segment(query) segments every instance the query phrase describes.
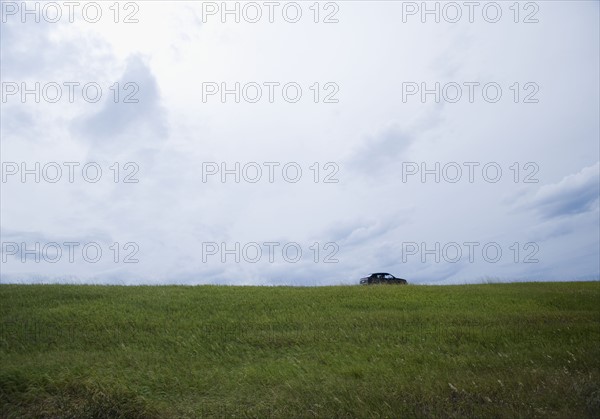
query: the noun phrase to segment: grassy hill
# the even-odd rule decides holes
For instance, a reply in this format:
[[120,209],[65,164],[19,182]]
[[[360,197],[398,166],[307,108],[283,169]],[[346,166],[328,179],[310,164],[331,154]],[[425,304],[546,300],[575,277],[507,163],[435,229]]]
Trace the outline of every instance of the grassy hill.
[[600,282],[584,283],[529,283],[452,286],[395,286],[299,288],[289,287],[124,287],[48,285],[0,285],[0,417],[70,417],[74,418],[131,417],[316,417],[331,418],[342,417],[600,417]]

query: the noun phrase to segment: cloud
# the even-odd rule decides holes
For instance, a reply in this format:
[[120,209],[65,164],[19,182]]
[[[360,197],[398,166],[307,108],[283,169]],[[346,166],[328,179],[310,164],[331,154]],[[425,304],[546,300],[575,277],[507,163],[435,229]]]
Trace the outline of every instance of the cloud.
[[351,165],[355,168],[365,173],[373,175],[386,171],[400,160],[402,155],[409,147],[415,139],[413,135],[396,124],[387,127],[381,132],[365,141],[358,149],[351,159]]
[[401,219],[399,220],[395,217],[391,218],[375,220],[376,219],[366,220],[354,220],[350,222],[340,223],[325,232],[324,236],[330,237],[341,245],[351,247],[365,244],[381,237],[392,231],[405,220]]
[[101,62],[106,63],[111,57],[111,50],[108,44],[100,37],[75,31],[68,26],[69,22],[59,23],[49,23],[42,19],[36,23],[31,16],[23,23],[14,17],[2,25],[1,33],[2,39],[2,58],[0,64],[4,81],[13,79],[24,80],[30,78],[40,80],[51,80],[59,82],[76,80],[83,72],[102,71],[104,66],[89,66],[94,62]]
[[30,20],[25,23],[8,19],[6,23],[2,23],[2,52],[3,58],[0,63],[4,80],[14,77],[24,78],[37,75],[42,71],[51,69],[56,62],[60,60],[64,64],[73,63],[78,54],[73,54],[73,44],[52,42],[51,34],[58,29],[57,25],[47,23],[43,20],[39,23]]
[[125,70],[119,81],[119,95],[118,100],[115,104],[114,90],[108,91],[101,110],[96,113],[79,119],[74,124],[74,131],[92,140],[97,144],[114,144],[126,137],[130,141],[136,142],[151,139],[165,139],[168,133],[165,110],[161,105],[159,87],[157,82],[148,64],[138,55],[132,55],[127,61]]
[[558,183],[542,186],[528,205],[533,208],[545,219],[564,216],[570,216],[591,211],[598,207],[600,192],[600,162],[597,162],[595,165],[583,168],[580,172],[566,176]]
[[362,143],[349,154],[348,165],[350,169],[357,172],[360,176],[364,176],[381,178],[385,175],[398,170],[402,161],[406,160],[412,146],[428,140],[429,134],[435,131],[443,121],[444,103],[426,107],[410,124],[393,121],[389,123],[374,134],[363,139]]
[[[2,141],[5,142],[8,140],[21,138],[29,133],[31,128],[34,124],[34,118],[31,113],[26,112],[18,108],[13,108],[10,112],[6,112],[2,119]],[[7,105],[3,105],[5,111]]]

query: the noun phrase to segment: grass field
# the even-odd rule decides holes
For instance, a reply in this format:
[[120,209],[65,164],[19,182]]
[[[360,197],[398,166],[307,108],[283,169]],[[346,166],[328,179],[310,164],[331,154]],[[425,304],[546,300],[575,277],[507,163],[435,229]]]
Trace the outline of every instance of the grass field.
[[0,398],[2,417],[78,418],[263,417],[373,418],[378,417],[600,417],[600,282],[582,283],[528,283],[451,286],[291,287],[122,287],[49,285],[0,285]]

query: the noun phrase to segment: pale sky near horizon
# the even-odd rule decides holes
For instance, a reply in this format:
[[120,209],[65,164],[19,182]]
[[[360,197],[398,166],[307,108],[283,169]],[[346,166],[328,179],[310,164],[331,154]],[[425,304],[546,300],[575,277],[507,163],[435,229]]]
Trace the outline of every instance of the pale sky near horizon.
[[129,284],[349,285],[372,272],[389,272],[417,284],[448,284],[493,281],[600,280],[600,125],[600,63],[599,2],[593,1],[481,2],[471,10],[464,2],[428,2],[431,13],[423,13],[422,2],[380,1],[274,2],[227,2],[241,14],[222,14],[222,2],[120,2],[77,2],[71,23],[66,2],[1,2],[0,32],[1,108],[0,145],[2,172],[0,187],[1,282],[53,282]]

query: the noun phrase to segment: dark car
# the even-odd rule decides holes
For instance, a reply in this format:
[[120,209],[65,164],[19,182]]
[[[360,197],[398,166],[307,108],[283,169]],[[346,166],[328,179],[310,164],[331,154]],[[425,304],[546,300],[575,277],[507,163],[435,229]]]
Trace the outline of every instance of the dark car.
[[401,284],[403,285],[408,283],[405,279],[397,278],[392,275],[388,273],[373,273],[367,277],[361,278],[360,283],[364,285],[371,284]]

